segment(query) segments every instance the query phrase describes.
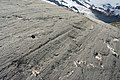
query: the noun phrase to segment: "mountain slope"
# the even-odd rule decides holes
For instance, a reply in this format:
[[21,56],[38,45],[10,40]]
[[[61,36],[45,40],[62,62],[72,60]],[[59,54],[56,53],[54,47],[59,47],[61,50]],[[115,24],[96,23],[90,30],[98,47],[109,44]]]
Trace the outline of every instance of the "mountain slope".
[[40,0],[0,0],[0,80],[99,80],[120,80],[120,56],[119,58],[120,52],[120,29],[117,28],[96,20],[91,20],[81,15],[57,6],[49,4]]
[[95,17],[101,20],[109,23],[110,22],[115,22],[120,21],[120,1],[118,0],[114,1],[110,0],[97,0],[99,1],[93,0],[47,0],[50,2],[57,4],[59,6],[63,6],[72,10],[76,12],[83,13],[84,13],[93,17]]

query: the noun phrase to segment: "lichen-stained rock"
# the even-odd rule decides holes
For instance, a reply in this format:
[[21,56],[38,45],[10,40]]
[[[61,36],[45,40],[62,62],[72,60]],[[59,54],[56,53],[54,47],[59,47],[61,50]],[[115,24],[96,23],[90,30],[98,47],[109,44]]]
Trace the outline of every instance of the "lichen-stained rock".
[[119,28],[111,26],[102,22],[95,20],[91,20],[81,15],[57,6],[49,4],[40,0],[0,0],[0,80],[120,80],[120,56],[119,58],[120,52],[120,32]]

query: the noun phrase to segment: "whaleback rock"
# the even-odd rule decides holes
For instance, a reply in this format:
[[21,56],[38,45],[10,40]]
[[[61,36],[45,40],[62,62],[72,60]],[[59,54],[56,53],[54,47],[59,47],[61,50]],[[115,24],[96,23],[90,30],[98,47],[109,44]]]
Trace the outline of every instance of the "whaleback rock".
[[0,80],[120,80],[120,56],[119,58],[120,52],[120,29],[99,21],[90,19],[84,16],[54,5],[49,4],[40,0],[0,0]]

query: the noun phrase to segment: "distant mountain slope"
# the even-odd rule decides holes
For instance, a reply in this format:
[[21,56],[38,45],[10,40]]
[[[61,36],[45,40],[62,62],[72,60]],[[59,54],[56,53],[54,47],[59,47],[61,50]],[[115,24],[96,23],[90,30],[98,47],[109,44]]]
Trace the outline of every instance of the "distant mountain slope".
[[94,0],[47,0],[54,3],[58,5],[58,6],[62,6],[70,9],[76,12],[88,14],[88,15],[93,16],[103,21],[108,22],[115,22],[120,21],[120,0],[112,1],[114,0],[96,0],[98,1]]

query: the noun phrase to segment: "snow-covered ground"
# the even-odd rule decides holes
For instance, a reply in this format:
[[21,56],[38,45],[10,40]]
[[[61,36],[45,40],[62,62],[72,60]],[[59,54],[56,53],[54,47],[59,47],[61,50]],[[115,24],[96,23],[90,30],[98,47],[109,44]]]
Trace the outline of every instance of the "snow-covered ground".
[[120,0],[90,0],[91,3],[98,7],[105,4],[111,4],[113,6],[118,6],[119,5],[120,7]]
[[43,0],[49,2],[53,4],[53,3],[59,6],[62,6],[70,9],[76,12],[85,14],[99,19],[106,22],[113,22],[120,21],[120,0]]
[[119,15],[120,17],[120,0],[90,0],[91,6],[93,4],[96,8],[97,10],[102,11],[108,14],[109,15],[117,15],[115,16]]

